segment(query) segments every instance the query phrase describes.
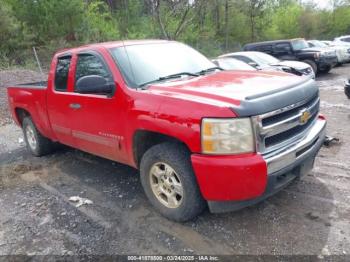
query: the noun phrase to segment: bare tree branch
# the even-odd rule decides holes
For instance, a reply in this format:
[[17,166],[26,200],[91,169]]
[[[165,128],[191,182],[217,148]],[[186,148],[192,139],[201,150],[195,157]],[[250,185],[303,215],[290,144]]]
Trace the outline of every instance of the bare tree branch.
[[160,1],[162,0],[156,0],[155,3],[156,4],[155,9],[157,19],[163,35],[166,39],[170,39],[169,35],[166,30],[163,23],[160,13]]

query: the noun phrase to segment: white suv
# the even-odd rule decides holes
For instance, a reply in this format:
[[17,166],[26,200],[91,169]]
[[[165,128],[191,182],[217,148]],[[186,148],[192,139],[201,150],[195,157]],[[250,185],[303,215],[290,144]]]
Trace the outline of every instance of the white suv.
[[344,36],[338,37],[334,39],[334,42],[347,44],[350,45],[350,35],[348,35]]

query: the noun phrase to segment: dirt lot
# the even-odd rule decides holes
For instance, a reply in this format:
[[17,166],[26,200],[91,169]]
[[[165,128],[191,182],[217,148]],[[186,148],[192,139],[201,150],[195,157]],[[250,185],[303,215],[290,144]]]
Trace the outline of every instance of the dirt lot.
[[[0,255],[11,254],[70,254],[252,254],[280,254],[284,255],[307,254],[322,256],[333,254],[338,255],[350,254],[350,165],[349,161],[350,149],[350,102],[343,93],[344,80],[350,76],[350,65],[334,69],[330,74],[319,77],[318,82],[321,91],[322,111],[329,119],[328,134],[340,138],[340,143],[321,150],[314,171],[278,194],[259,204],[237,212],[217,215],[206,212],[195,221],[182,224],[170,222],[155,212],[146,199],[141,187],[137,170],[71,149],[63,149],[52,155],[41,158],[32,157],[24,147],[21,131],[10,121],[6,107],[6,85],[35,80],[40,80],[40,75],[33,72],[17,70],[0,72]],[[77,207],[67,199],[72,196],[80,196],[92,200],[94,204]]]

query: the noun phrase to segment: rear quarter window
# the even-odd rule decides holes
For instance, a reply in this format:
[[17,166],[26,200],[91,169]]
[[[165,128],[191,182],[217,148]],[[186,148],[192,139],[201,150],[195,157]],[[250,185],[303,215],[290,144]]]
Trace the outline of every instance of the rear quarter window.
[[288,43],[280,43],[276,44],[274,48],[275,52],[280,53],[290,53],[292,49],[291,48],[290,44]]
[[258,51],[266,53],[272,53],[272,45],[261,45],[263,46],[258,46],[256,49],[256,51]]

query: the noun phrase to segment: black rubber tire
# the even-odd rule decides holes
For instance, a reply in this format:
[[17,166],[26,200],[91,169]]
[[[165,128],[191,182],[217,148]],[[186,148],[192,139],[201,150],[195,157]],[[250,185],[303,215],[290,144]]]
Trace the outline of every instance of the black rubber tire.
[[[152,147],[143,155],[140,166],[141,182],[146,195],[153,206],[164,216],[171,220],[178,222],[183,222],[194,219],[203,212],[206,207],[206,202],[201,195],[192,166],[190,159],[190,154],[187,149],[182,144],[166,142],[165,143],[159,144]],[[183,185],[184,196],[183,197],[182,202],[178,208],[169,208],[162,204],[153,193],[150,183],[149,174],[151,167],[158,162],[163,162],[172,167],[180,179]]]
[[314,72],[315,76],[316,76],[318,72],[318,68],[315,62],[311,60],[306,60],[302,61],[310,65]]
[[[54,148],[54,145],[52,141],[42,135],[38,130],[30,117],[25,117],[22,122],[22,128],[24,136],[25,141],[28,149],[32,154],[39,157],[45,155],[46,155],[52,152]],[[29,125],[32,129],[34,133],[35,138],[37,142],[35,148],[32,148],[29,144],[26,132],[26,129]]]
[[331,71],[332,67],[330,66],[327,67],[321,70],[319,70],[320,73],[325,74],[329,73]]
[[344,91],[346,95],[348,98],[349,100],[350,98],[350,79],[349,82],[347,82],[344,88]]

